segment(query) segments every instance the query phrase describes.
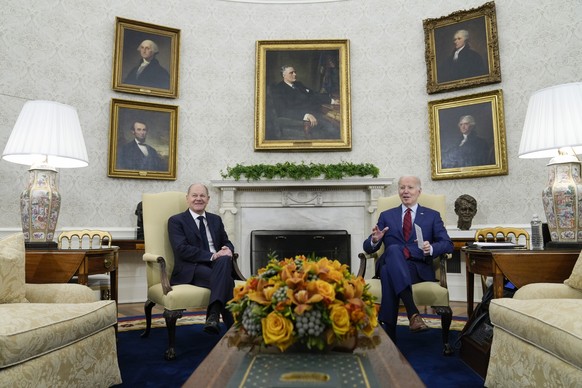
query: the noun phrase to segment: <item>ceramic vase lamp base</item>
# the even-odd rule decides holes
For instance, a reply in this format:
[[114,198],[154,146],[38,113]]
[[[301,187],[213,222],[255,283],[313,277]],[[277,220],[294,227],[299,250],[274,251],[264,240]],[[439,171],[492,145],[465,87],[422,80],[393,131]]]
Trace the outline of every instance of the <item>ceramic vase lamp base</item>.
[[582,193],[581,162],[575,158],[564,158],[558,157],[551,160],[549,164],[549,173],[548,186],[542,191],[542,198],[552,242],[551,246],[567,246],[576,247],[582,244]]
[[54,240],[54,236],[61,204],[61,197],[57,187],[57,172],[54,167],[44,164],[34,165],[29,169],[29,182],[28,186],[22,193],[20,198],[22,227],[25,238],[25,245],[27,249],[48,249],[57,248],[57,244]]

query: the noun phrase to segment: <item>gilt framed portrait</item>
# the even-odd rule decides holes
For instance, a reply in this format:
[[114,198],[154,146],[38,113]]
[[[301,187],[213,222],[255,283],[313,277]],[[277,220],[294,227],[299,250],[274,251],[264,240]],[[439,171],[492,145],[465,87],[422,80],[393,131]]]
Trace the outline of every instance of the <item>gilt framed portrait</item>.
[[178,106],[115,99],[111,101],[111,120],[109,142],[108,177],[144,179],[175,180],[177,167],[177,136]]
[[112,80],[112,88],[117,91],[152,96],[174,98],[178,98],[178,80],[179,60],[180,30],[117,17],[116,22],[114,58]]
[[506,139],[504,120],[503,95],[501,89],[493,91],[429,102],[430,145],[431,151],[431,175],[433,180],[483,177],[508,174]]
[[480,7],[468,10],[458,11],[441,18],[423,20],[425,39],[425,56],[427,71],[427,90],[429,94],[460,89],[501,82],[501,74],[498,43],[498,34],[494,2],[489,2]]
[[349,40],[282,40],[280,41],[257,41],[256,46],[255,136],[255,151],[351,151],[350,67],[349,62]]

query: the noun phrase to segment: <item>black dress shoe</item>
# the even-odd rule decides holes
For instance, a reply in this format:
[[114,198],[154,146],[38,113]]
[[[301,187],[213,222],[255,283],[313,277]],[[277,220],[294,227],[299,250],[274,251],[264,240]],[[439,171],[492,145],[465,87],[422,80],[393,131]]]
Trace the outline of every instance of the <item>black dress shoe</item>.
[[203,330],[208,334],[219,334],[219,314],[214,312],[210,312],[212,313],[209,313],[206,320],[205,325]]

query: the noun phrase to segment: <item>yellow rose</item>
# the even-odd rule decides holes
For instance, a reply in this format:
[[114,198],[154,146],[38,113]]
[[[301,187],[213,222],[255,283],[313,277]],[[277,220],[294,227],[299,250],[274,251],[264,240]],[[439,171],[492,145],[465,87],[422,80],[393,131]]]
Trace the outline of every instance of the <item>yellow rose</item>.
[[348,333],[350,329],[350,318],[348,310],[342,305],[338,304],[333,304],[330,310],[330,319],[332,323],[333,330],[336,335],[344,335]]
[[332,284],[322,280],[316,280],[315,282],[311,282],[308,286],[308,290],[312,293],[315,289],[315,293],[322,296],[326,303],[331,303],[336,298],[335,290]]
[[266,318],[261,319],[262,333],[265,344],[269,345],[270,344],[277,346],[281,351],[285,351],[294,341],[292,336],[293,332],[293,323],[281,315],[275,312],[271,312]]

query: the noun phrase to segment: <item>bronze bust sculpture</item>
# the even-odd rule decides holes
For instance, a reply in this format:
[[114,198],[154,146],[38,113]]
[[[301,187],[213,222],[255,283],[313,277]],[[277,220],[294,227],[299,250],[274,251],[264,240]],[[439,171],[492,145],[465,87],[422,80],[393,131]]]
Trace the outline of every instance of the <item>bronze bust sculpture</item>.
[[458,216],[458,220],[457,227],[461,230],[469,230],[471,227],[472,221],[477,212],[477,202],[475,198],[467,194],[463,194],[456,199],[454,205],[455,212]]

